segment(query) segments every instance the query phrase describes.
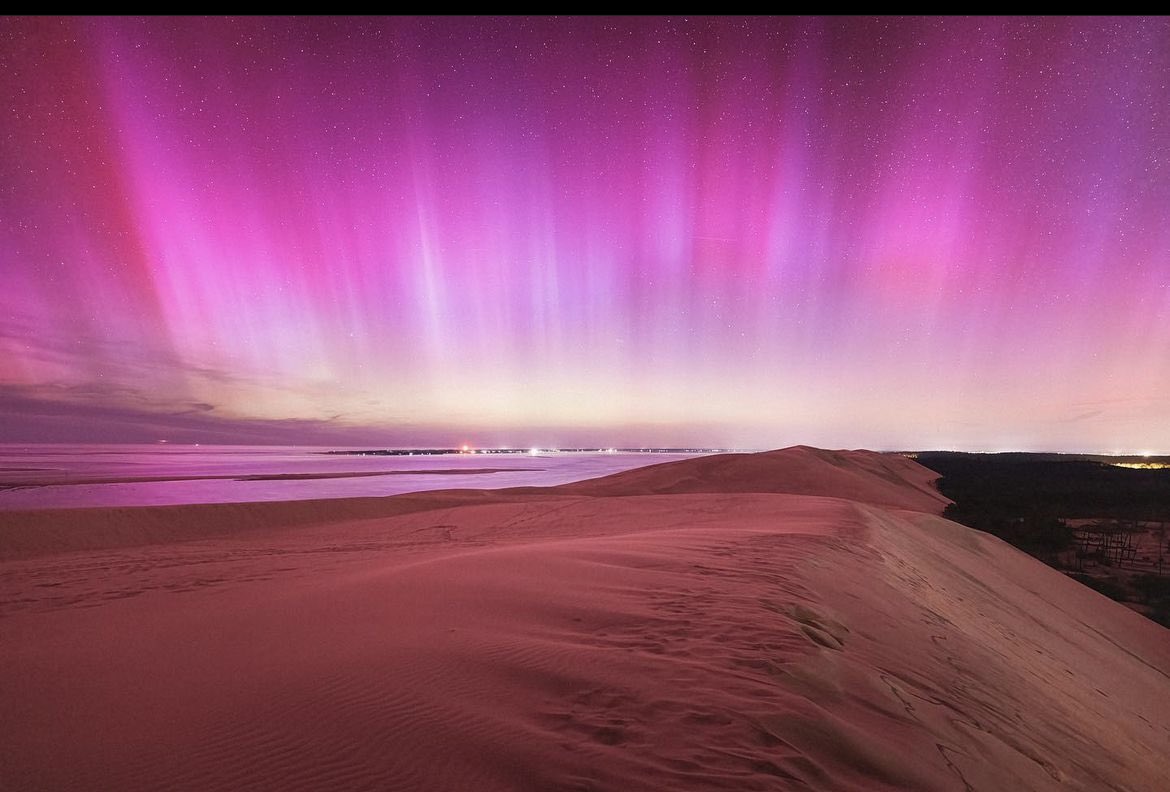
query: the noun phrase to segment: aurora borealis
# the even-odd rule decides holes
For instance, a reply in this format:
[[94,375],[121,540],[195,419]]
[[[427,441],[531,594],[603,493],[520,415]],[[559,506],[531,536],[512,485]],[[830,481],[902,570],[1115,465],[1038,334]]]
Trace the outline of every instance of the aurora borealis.
[[1170,453],[1170,18],[13,18],[0,21],[0,441],[242,442],[529,446],[670,444],[764,448],[803,443],[839,447]]

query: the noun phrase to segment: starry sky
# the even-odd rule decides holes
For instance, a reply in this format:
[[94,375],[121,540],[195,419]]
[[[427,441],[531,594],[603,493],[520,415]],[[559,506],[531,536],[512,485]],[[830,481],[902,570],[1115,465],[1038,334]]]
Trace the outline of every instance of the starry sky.
[[207,442],[453,446],[678,445],[759,448],[791,446],[1170,453],[1170,18],[599,18],[0,18],[0,442]]

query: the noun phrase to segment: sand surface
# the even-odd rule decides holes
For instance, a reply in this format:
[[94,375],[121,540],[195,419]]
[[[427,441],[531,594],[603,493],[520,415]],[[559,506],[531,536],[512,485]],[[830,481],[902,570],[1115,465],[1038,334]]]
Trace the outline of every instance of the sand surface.
[[991,538],[934,516],[946,502],[929,487],[933,474],[904,457],[799,449],[683,460],[546,490],[438,492],[382,499],[0,513],[0,789],[796,790],[1163,790],[1170,775],[1170,632]]

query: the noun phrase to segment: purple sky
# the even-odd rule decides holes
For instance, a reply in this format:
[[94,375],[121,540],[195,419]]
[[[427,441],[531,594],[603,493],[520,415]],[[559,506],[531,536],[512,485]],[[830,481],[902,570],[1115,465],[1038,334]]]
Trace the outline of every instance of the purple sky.
[[1170,452],[1170,19],[521,19],[4,19],[0,26],[0,441],[269,442],[386,445],[669,445],[1001,449]]

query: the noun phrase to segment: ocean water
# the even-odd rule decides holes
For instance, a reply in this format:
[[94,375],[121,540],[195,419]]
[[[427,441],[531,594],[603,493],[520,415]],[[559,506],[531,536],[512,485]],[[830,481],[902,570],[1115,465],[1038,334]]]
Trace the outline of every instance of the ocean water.
[[[696,454],[553,452],[514,454],[461,454],[398,456],[368,456],[324,454],[333,448],[268,446],[96,445],[28,445],[0,444],[0,510],[98,506],[119,506],[316,499],[379,496],[438,489],[546,486],[581,480],[661,462],[685,458]],[[305,475],[305,479],[276,479],[272,476]]]

